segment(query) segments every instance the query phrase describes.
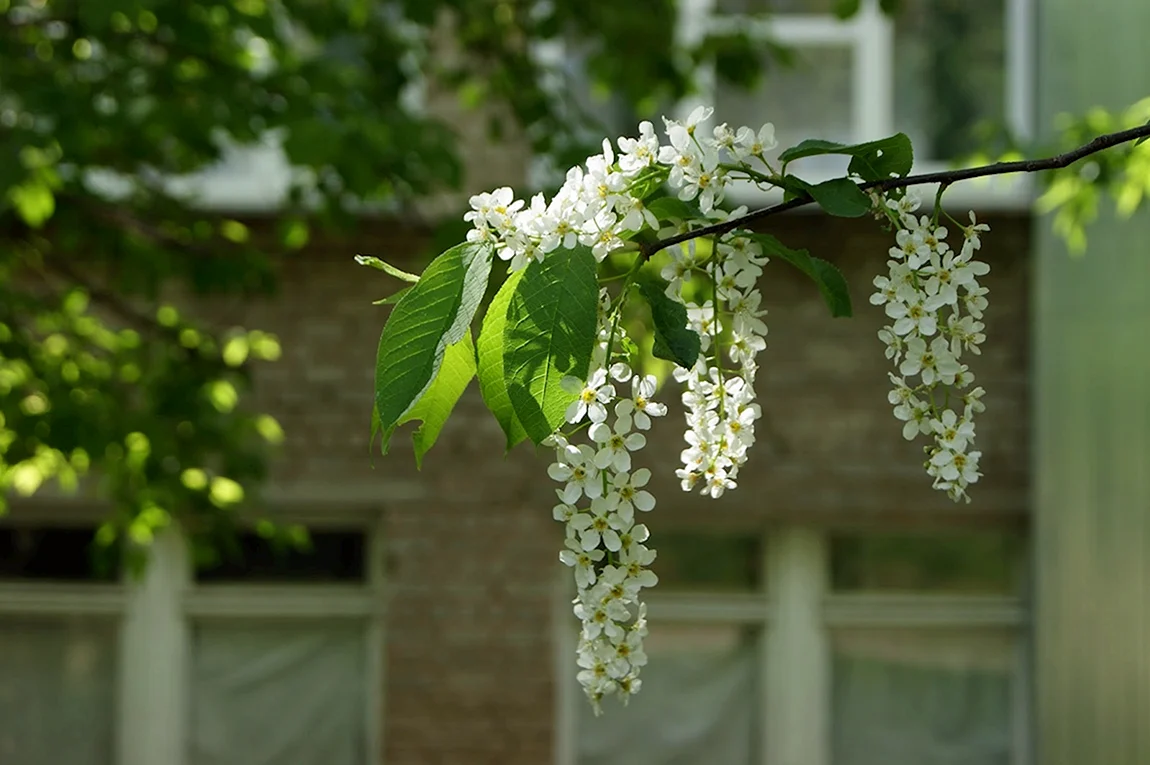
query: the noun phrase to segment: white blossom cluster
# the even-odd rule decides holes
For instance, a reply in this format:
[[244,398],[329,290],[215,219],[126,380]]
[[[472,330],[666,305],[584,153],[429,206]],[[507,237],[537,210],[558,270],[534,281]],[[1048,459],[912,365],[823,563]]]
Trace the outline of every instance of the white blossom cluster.
[[[650,418],[665,414],[666,407],[653,401],[655,377],[635,375],[628,362],[615,358],[623,337],[617,319],[619,307],[604,290],[600,304],[599,342],[587,380],[566,379],[565,384],[577,397],[566,414],[568,426],[549,437],[557,458],[548,473],[563,484],[553,515],[567,525],[562,562],[574,568],[578,592],[574,611],[583,624],[578,652],[579,679],[597,712],[601,698],[613,692],[625,700],[639,689],[647,620],[638,593],[658,580],[648,568],[656,553],[646,545],[648,528],[635,522],[635,511],[650,511],[656,500],[644,489],[651,471],[632,468],[632,453],[643,447]],[[638,137],[603,141],[602,152],[569,170],[562,186],[550,201],[540,193],[526,203],[506,187],[472,197],[465,220],[474,224],[467,241],[490,243],[513,272],[557,249],[585,245],[600,262],[636,234],[647,229],[664,235],[728,218],[717,206],[732,179],[765,177],[749,167],[754,160],[771,170],[765,155],[776,146],[773,126],[730,128],[723,123],[706,134],[700,127],[714,111],[700,106],[684,122],[664,119],[666,143],[662,143],[651,122],[641,122]],[[766,324],[756,283],[768,258],[746,232],[733,231],[716,241],[708,258],[696,259],[696,243],[671,251],[671,264],[663,272],[669,297],[687,305],[690,326],[700,333],[703,351],[694,369],[675,369],[688,411],[684,466],[677,472],[686,491],[702,481],[703,493],[715,497],[734,487],[739,468],[746,460],[760,409],[754,401],[755,356],[765,348]],[[699,212],[668,231],[642,201],[653,185],[667,184],[680,200],[693,203]],[[682,288],[693,277],[709,282],[710,299],[701,304],[683,297]],[[590,443],[572,443],[572,434],[586,425]]]
[[566,526],[566,541],[559,560],[573,568],[577,592],[573,611],[582,623],[577,659],[579,680],[598,714],[601,698],[617,693],[624,702],[640,689],[639,671],[647,661],[642,642],[646,632],[645,606],[640,602],[640,590],[657,584],[657,576],[648,568],[657,554],[644,544],[650,536],[646,525],[636,522],[636,512],[650,512],[657,502],[645,488],[651,476],[649,468],[634,468],[632,455],[647,444],[643,432],[651,427],[651,418],[664,415],[667,407],[652,400],[655,390],[655,377],[635,374],[626,361],[614,361],[609,349],[614,333],[623,331],[612,321],[610,311],[600,311],[599,344],[588,380],[565,378],[564,385],[579,395],[566,411],[566,422],[577,427],[586,424],[589,443],[576,444],[558,432],[549,438],[557,457],[547,472],[562,485],[552,515]]
[[572,248],[578,243],[590,247],[600,262],[608,253],[625,245],[623,237],[646,229],[659,230],[660,222],[636,194],[647,186],[646,179],[663,175],[680,200],[694,200],[703,214],[708,216],[721,201],[731,177],[724,159],[740,164],[754,157],[760,158],[775,145],[773,125],[767,124],[757,133],[747,126],[734,131],[725,124],[714,127],[711,137],[699,137],[699,125],[711,116],[713,109],[698,107],[685,122],[664,119],[667,144],[662,144],[651,122],[640,122],[638,138],[619,137],[616,150],[606,138],[602,144],[602,153],[587,158],[584,165],[571,168],[557,194],[549,201],[539,193],[526,204],[508,186],[471,197],[465,219],[475,227],[467,233],[468,242],[493,242],[499,257],[508,261],[513,272],[559,248]]
[[[673,262],[664,269],[664,279],[685,278],[696,268],[712,283],[711,298],[700,304],[688,302],[688,320],[702,340],[702,351],[693,369],[676,368],[674,378],[685,385],[682,400],[686,409],[687,430],[684,437],[688,445],[681,453],[682,467],[675,471],[685,492],[702,483],[701,493],[716,498],[736,486],[737,474],[754,442],[754,423],[762,415],[754,393],[757,354],[765,349],[767,329],[756,283],[767,260],[760,245],[738,230],[724,236],[715,246],[713,256],[701,268],[693,262],[696,250],[693,239],[689,248],[672,251]],[[730,365],[721,357],[724,344]],[[724,327],[722,318],[729,317]]]
[[[898,374],[889,374],[893,387],[888,397],[897,418],[904,423],[903,437],[911,441],[921,434],[933,437],[933,445],[925,447],[928,457],[926,468],[935,488],[946,492],[953,499],[970,501],[966,489],[979,479],[980,452],[974,449],[974,414],[984,411],[982,387],[972,387],[975,376],[962,361],[964,351],[977,355],[985,338],[982,320],[988,291],[977,280],[989,272],[989,265],[973,258],[981,246],[980,234],[990,230],[970,213],[970,225],[962,226],[963,244],[957,253],[947,243],[948,230],[927,216],[917,216],[918,201],[909,194],[884,201],[897,225],[896,246],[890,249],[889,274],[874,278],[875,293],[870,297],[871,304],[885,306],[885,314],[894,322],[877,333],[886,347],[886,357],[896,365]],[[962,409],[950,406],[960,400]]]

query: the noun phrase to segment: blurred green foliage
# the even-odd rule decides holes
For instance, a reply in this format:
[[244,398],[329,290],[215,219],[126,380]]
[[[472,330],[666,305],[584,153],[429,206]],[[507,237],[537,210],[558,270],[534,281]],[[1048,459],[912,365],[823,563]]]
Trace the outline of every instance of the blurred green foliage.
[[[461,170],[453,131],[419,108],[419,94],[429,79],[467,104],[503,103],[533,150],[563,167],[581,160],[602,135],[593,100],[571,94],[607,93],[644,118],[689,92],[694,67],[717,59],[720,76],[747,81],[738,34],[707,38],[687,52],[675,47],[675,0],[625,4],[480,0],[0,0],[0,497],[33,494],[52,481],[71,488],[89,475],[115,509],[98,538],[105,544],[124,537],[146,544],[156,529],[178,518],[199,541],[230,531],[237,509],[251,500],[265,474],[270,449],[284,437],[277,422],[245,405],[252,364],[272,361],[281,353],[276,338],[257,331],[212,328],[209,317],[186,316],[164,301],[173,294],[267,295],[275,288],[274,256],[304,247],[315,226],[351,227],[364,202],[396,210],[419,195],[458,184]],[[217,164],[228,148],[269,139],[279,140],[294,170],[290,194],[277,211],[274,242],[228,216],[207,209],[167,182]],[[546,41],[580,52],[581,72],[537,54]],[[496,117],[483,117],[492,136],[505,130]],[[454,37],[454,46],[438,45],[445,32]],[[440,55],[453,46],[464,55]]]
[[[1044,175],[1044,191],[1037,203],[1039,213],[1053,213],[1053,230],[1065,240],[1072,254],[1082,255],[1087,247],[1086,227],[1098,217],[1100,203],[1107,196],[1111,197],[1117,215],[1127,219],[1150,198],[1150,140],[1125,144],[1091,156],[1068,167]],[[1083,115],[1061,115],[1056,124],[1060,134],[1059,151],[1065,151],[1087,143],[1099,135],[1150,124],[1150,96],[1134,104],[1122,112],[1111,112],[1100,108],[1094,109]]]
[[[1090,155],[1066,167],[1037,174],[1036,180],[1040,193],[1035,204],[1036,213],[1051,215],[1053,229],[1074,256],[1084,255],[1087,247],[1087,227],[1097,219],[1102,205],[1108,196],[1119,219],[1129,218],[1150,199],[1150,142],[1143,139],[1122,144]],[[1150,124],[1150,96],[1122,110],[1113,111],[1099,107],[1082,114],[1060,114],[1054,124],[1054,137],[1048,140],[1025,142],[1012,135],[1003,125],[990,123],[980,126],[979,139],[985,148],[960,159],[957,165],[971,167],[990,163],[1046,158],[1084,146],[1099,136]]]

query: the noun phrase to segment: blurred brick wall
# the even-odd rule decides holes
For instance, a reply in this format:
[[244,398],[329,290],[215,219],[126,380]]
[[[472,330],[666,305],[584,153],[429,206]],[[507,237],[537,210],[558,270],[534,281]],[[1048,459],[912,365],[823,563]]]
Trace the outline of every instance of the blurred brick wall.
[[[395,436],[389,456],[368,455],[375,347],[387,310],[370,304],[396,286],[388,278],[357,266],[350,259],[356,251],[377,252],[398,263],[424,248],[418,232],[399,233],[381,224],[351,240],[322,242],[284,261],[282,289],[276,302],[212,306],[216,323],[236,322],[278,333],[284,359],[257,372],[257,404],[277,416],[287,432],[286,447],[276,466],[272,496],[333,507],[352,504],[383,508],[388,538],[389,594],[387,633],[385,761],[390,765],[547,763],[553,759],[554,693],[551,620],[561,528],[550,518],[554,485],[545,475],[546,459],[522,445],[504,459],[499,426],[483,409],[474,382],[419,472],[415,471],[406,428]],[[772,219],[770,229],[782,240],[838,263],[851,283],[857,318],[830,319],[813,285],[784,263],[771,264],[762,281],[770,329],[759,389],[764,412],[756,445],[738,490],[716,502],[680,492],[673,474],[683,442],[676,394],[663,393],[673,411],[653,429],[640,462],[653,468],[659,505],[650,518],[656,548],[660,527],[701,524],[757,529],[777,520],[846,524],[1025,523],[1028,485],[1028,265],[1030,218],[992,215],[982,255],[991,265],[987,339],[983,354],[968,361],[987,391],[987,410],[978,425],[984,478],[973,490],[973,504],[956,506],[931,489],[923,471],[921,445],[905,443],[886,399],[888,365],[875,334],[883,323],[882,310],[869,305],[870,281],[884,269],[890,237],[872,222],[829,219],[815,213]]]

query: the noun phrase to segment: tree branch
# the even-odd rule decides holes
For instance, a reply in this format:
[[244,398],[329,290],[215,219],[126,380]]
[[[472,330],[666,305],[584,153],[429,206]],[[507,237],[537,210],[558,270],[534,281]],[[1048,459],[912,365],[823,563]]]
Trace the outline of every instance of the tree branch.
[[[1076,149],[1047,158],[996,163],[988,165],[859,183],[859,189],[883,191],[911,186],[938,183],[945,187],[959,181],[998,175],[1021,173],[1032,173],[1064,168],[1083,158],[1121,144],[1140,139],[1150,138],[1150,124],[1099,136]],[[640,256],[648,259],[661,250],[697,238],[721,235],[767,217],[802,207],[815,201],[808,194],[782,203],[750,212],[743,216],[640,245]]]

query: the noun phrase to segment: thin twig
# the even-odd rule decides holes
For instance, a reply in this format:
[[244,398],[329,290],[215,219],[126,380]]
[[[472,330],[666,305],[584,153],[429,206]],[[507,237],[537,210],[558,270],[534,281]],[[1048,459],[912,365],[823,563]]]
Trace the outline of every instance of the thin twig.
[[[1047,158],[996,163],[982,166],[893,178],[859,184],[859,189],[885,191],[898,188],[935,183],[949,185],[959,181],[1004,174],[1031,173],[1064,168],[1083,158],[1121,144],[1150,136],[1150,124],[1099,136],[1086,144],[1067,152]],[[785,202],[750,212],[746,215],[641,245],[640,252],[645,259],[662,250],[696,238],[720,235],[767,217],[802,207],[815,201],[808,194]]]

